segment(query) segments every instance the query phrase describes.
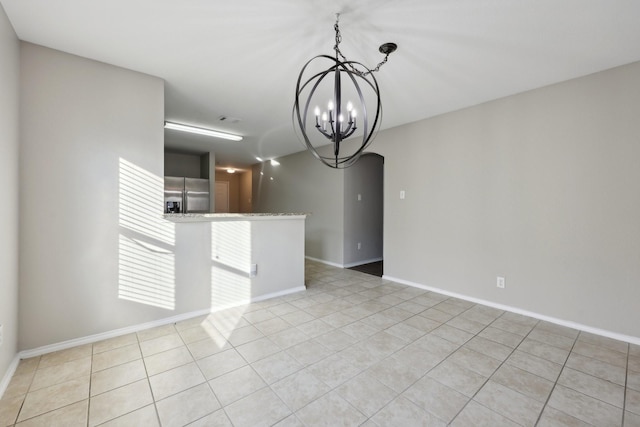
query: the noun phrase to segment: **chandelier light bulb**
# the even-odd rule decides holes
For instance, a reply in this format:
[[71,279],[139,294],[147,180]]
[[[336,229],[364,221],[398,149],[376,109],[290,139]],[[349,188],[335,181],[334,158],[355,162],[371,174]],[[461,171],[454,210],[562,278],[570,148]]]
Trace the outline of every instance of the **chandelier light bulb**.
[[328,106],[328,110],[331,111],[334,109],[334,105],[333,101],[329,101]]
[[347,111],[350,112],[351,112],[353,108],[353,104],[350,102],[348,102],[347,105]]

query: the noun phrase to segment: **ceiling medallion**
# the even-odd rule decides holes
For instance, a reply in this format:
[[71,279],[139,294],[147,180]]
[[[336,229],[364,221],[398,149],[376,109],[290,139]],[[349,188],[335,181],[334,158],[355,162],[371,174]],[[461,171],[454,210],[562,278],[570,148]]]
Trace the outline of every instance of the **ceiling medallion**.
[[[386,63],[389,55],[397,49],[396,43],[384,43],[378,50],[386,56],[373,70],[358,62],[347,60],[340,50],[339,45],[342,39],[339,27],[339,14],[336,13],[334,57],[327,55],[319,55],[314,57],[305,64],[300,73],[297,82],[293,116],[294,128],[314,156],[329,167],[340,169],[353,165],[371,142],[381,123],[382,108],[378,84],[373,73],[378,71],[381,66]],[[318,147],[332,143],[331,155],[323,155],[318,152]],[[362,132],[362,139],[357,144],[354,140],[346,140],[357,131]],[[315,100],[320,100],[327,105],[326,110],[322,112]],[[312,103],[314,119],[309,119]],[[331,64],[326,68],[328,60]]]

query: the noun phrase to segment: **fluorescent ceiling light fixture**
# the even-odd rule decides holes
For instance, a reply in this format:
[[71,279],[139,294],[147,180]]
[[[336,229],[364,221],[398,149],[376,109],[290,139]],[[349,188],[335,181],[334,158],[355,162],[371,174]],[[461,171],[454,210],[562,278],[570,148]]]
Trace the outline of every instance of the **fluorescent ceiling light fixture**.
[[277,166],[281,164],[277,161],[273,159],[271,159],[270,162],[272,166]]
[[165,122],[165,128],[168,129],[177,130],[197,134],[236,141],[240,141],[244,138],[241,136],[232,134],[209,129],[197,127],[181,124],[169,122]]

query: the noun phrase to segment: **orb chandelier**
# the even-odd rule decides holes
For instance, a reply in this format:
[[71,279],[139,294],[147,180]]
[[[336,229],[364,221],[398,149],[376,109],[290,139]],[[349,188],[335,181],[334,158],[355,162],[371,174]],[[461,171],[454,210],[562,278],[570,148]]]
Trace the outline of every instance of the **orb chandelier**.
[[[378,84],[373,73],[379,71],[380,67],[387,62],[388,56],[397,49],[396,43],[385,43],[379,47],[379,51],[386,56],[375,68],[370,69],[358,62],[347,60],[340,50],[339,45],[342,39],[339,27],[339,14],[336,14],[334,56],[324,55],[315,56],[304,65],[297,79],[293,117],[294,129],[311,153],[324,164],[330,167],[340,169],[353,165],[371,142],[381,123],[382,107]],[[320,146],[331,144],[333,148],[329,154],[321,154],[318,150]],[[354,134],[358,130],[362,137],[356,141]],[[326,110],[322,111],[319,105],[326,104]],[[312,112],[314,118],[309,118]],[[352,136],[352,140],[346,140]]]

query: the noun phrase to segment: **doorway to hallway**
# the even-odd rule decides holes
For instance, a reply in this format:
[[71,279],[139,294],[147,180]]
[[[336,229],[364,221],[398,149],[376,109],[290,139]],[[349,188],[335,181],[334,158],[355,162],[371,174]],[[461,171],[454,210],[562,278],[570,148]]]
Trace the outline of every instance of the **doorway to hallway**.
[[373,272],[378,276],[382,276],[383,262],[383,222],[384,200],[384,157],[374,153],[364,153],[353,166],[345,169],[344,180],[344,231],[343,264],[345,268],[362,269]]

